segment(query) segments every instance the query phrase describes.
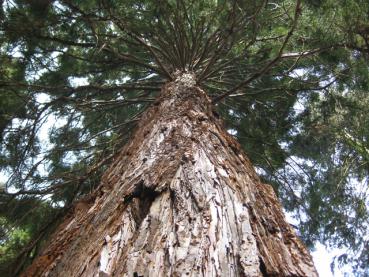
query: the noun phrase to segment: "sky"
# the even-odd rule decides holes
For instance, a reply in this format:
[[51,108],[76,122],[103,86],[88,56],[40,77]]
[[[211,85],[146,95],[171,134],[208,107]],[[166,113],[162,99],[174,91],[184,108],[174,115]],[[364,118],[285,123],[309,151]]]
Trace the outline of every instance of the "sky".
[[[335,256],[337,256],[346,252],[346,249],[340,249],[336,248],[332,249],[329,249],[321,243],[317,242],[314,247],[316,249],[310,252],[313,258],[314,263],[320,277],[344,277],[348,276],[344,274],[344,271],[351,272],[350,268],[351,267],[347,266],[341,269],[336,266],[333,274],[330,267],[333,260]],[[296,226],[298,223],[292,216],[292,215],[285,212],[286,218],[288,222]]]
[[[345,251],[344,250],[336,249],[329,251],[325,246],[320,243],[316,243],[315,246],[316,250],[311,253],[313,257],[314,263],[318,272],[320,277],[345,277],[343,270],[335,269],[334,276],[332,273],[330,269],[330,265],[335,255],[341,254]],[[349,268],[345,268],[347,269],[349,272]]]

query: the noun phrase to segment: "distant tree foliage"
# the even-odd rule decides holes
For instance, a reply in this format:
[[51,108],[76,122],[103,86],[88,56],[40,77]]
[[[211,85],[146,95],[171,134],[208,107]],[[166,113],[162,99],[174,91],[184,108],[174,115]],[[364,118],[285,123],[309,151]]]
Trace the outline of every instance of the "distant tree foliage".
[[5,276],[16,267],[22,268],[30,262],[47,237],[74,201],[91,192],[99,183],[100,176],[119,149],[126,143],[143,110],[155,99],[164,83],[172,79],[176,70],[195,72],[199,85],[206,90],[227,127],[238,139],[265,181],[273,185],[286,210],[294,214],[299,223],[296,227],[304,240],[311,248],[317,241],[333,247],[346,247],[349,252],[336,258],[338,265],[350,264],[357,276],[369,275],[369,183],[369,2],[361,0],[336,1],[330,0],[281,1],[221,0],[126,0],[122,1],[102,0],[55,1],[37,0],[1,0],[0,5],[0,168],[5,181],[0,187],[0,275]]

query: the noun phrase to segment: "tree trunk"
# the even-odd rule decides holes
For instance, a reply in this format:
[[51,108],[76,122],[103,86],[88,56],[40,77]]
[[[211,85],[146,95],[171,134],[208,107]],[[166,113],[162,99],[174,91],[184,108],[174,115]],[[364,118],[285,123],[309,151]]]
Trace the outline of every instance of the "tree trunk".
[[102,182],[91,201],[80,201],[58,229],[43,252],[23,274],[23,276],[205,276],[317,276],[310,254],[286,221],[279,203],[271,187],[261,183],[252,166],[239,145],[223,128],[221,122],[213,112],[211,103],[205,92],[195,85],[194,76],[184,73],[163,87],[160,97],[144,114],[135,134],[102,178]]

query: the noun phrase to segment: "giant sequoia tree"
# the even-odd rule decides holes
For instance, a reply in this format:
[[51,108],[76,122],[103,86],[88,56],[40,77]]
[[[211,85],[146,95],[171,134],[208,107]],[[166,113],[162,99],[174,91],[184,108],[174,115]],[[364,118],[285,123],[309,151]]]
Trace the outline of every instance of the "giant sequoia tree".
[[[299,223],[298,230],[305,243],[310,246],[317,241],[348,248],[348,253],[337,258],[341,262],[351,262],[356,273],[365,275],[368,271],[368,213],[367,192],[369,128],[365,110],[368,102],[369,4],[364,1],[244,1],[183,1],[179,0],[141,1],[49,1],[1,1],[1,54],[0,98],[1,166],[8,178],[0,194],[1,273],[10,275],[37,276],[317,276],[309,253],[285,218],[276,195],[280,197],[286,209],[294,213]],[[258,178],[252,165],[261,173]],[[44,125],[50,125],[46,135]]]

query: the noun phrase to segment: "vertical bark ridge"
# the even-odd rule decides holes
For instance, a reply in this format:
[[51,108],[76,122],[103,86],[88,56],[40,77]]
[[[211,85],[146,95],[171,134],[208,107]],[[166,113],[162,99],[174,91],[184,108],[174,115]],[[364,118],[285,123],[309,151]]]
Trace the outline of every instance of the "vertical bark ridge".
[[239,145],[223,128],[220,120],[214,116],[209,98],[196,84],[192,74],[177,75],[176,80],[164,86],[160,97],[145,113],[131,142],[127,144],[103,177],[94,202],[77,204],[75,209],[54,234],[52,241],[22,276],[317,276],[311,257],[286,221],[279,203],[271,187],[261,183],[252,166]]

